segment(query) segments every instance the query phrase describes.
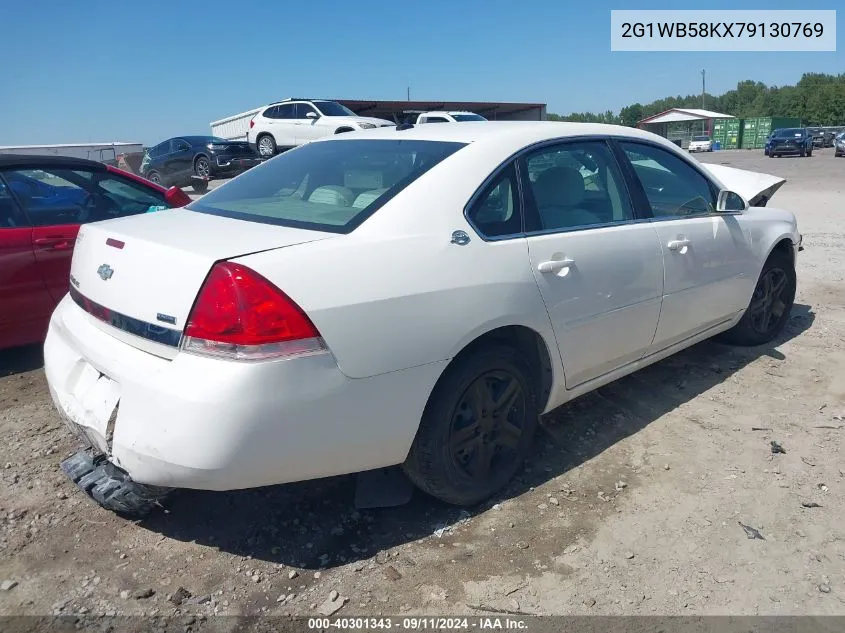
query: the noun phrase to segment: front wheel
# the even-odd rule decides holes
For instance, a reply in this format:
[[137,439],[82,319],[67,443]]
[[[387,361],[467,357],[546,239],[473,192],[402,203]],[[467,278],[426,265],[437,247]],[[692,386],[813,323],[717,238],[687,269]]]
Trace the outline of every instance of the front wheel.
[[418,432],[403,468],[410,479],[423,491],[445,502],[457,505],[473,505],[485,500],[507,484],[522,465],[532,445],[539,415],[534,375],[524,358],[514,349],[501,345],[492,345],[458,359],[448,368],[437,384],[426,406]]
[[727,342],[741,346],[754,346],[761,345],[770,341],[780,334],[789,318],[796,292],[796,276],[794,266],[788,255],[781,253],[773,253],[764,265],[748,307],[741,320],[721,337]]

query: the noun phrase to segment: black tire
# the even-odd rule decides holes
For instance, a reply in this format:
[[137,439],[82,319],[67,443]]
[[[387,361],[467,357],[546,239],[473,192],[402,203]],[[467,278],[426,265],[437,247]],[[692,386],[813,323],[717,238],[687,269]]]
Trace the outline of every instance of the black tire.
[[803,149],[800,153],[800,157],[804,157],[808,155]]
[[[748,307],[741,320],[732,328],[723,334],[721,338],[726,342],[740,346],[758,346],[769,342],[780,334],[789,318],[796,294],[796,275],[794,266],[789,256],[779,252],[771,254],[764,265]],[[784,284],[780,291],[775,292],[782,279]]]
[[261,134],[256,139],[256,148],[261,158],[271,158],[277,154],[278,150],[274,137],[270,134]]
[[[539,415],[535,375],[524,358],[513,348],[502,345],[490,345],[455,361],[439,380],[427,403],[418,432],[403,468],[408,476],[421,490],[447,503],[458,505],[474,505],[488,498],[504,487],[521,467],[532,446]],[[501,398],[500,409],[494,408]],[[485,401],[491,409],[485,410]]]
[[811,157],[813,152],[813,151],[811,148],[807,153],[807,157]]
[[208,181],[199,179],[193,179],[191,185],[195,193],[202,194],[206,193],[208,189],[209,185]]
[[157,173],[159,172],[152,171],[146,176],[147,180],[156,184],[161,185],[163,184],[161,178],[161,176]]

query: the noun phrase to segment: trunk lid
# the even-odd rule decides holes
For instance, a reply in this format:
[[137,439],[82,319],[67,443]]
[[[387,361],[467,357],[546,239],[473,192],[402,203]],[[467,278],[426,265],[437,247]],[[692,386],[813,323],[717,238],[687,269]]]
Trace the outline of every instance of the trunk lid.
[[71,293],[80,304],[79,296],[100,305],[85,309],[122,330],[159,342],[175,338],[174,331],[182,331],[202,283],[215,262],[258,252],[334,237],[335,234],[249,222],[178,209],[83,225],[79,233],[71,267]]
[[764,206],[779,188],[785,183],[786,179],[773,175],[730,167],[724,165],[702,164],[728,190],[738,193],[752,206]]

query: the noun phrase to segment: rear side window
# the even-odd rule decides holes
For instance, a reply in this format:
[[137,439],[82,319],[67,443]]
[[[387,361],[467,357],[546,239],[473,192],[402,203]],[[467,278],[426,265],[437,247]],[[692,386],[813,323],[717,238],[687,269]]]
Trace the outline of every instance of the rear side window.
[[440,117],[435,117],[437,116],[433,117],[426,117],[424,120],[425,123],[445,123],[449,122],[446,118]]
[[463,143],[401,140],[331,140],[308,144],[287,152],[248,171],[229,183],[210,192],[186,208],[193,211],[256,222],[339,233],[351,232],[386,202],[431,168],[463,147]]
[[281,119],[291,119],[295,118],[295,104],[285,104],[277,107],[276,114],[274,118]]
[[159,210],[168,206],[162,194],[141,184],[115,176],[108,172],[97,172],[51,168],[47,170],[12,170],[4,173],[5,180],[33,226],[45,226],[94,222]]

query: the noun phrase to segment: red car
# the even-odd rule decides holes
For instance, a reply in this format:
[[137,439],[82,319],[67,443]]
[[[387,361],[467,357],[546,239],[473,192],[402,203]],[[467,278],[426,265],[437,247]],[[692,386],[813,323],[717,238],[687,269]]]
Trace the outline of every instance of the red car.
[[77,234],[81,224],[183,206],[192,200],[179,188],[166,189],[130,173],[90,160],[51,156],[0,155],[0,349],[41,342],[45,336],[51,313],[68,290],[71,259]]

